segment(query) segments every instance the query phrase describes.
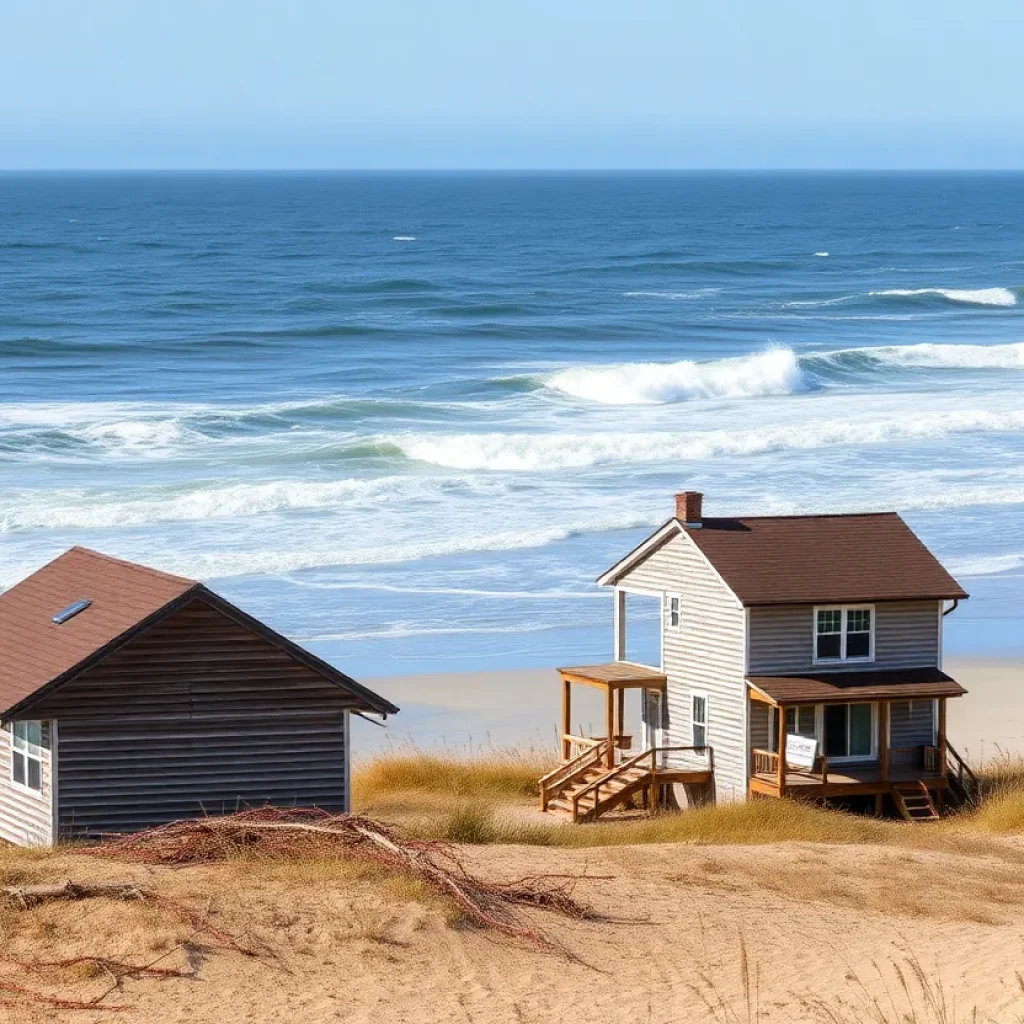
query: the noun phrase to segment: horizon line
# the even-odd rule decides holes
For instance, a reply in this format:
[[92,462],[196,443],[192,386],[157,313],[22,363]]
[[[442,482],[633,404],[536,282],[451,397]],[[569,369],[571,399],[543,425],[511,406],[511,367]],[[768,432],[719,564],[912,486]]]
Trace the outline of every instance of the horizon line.
[[31,174],[271,174],[573,174],[927,174],[1024,174],[1024,167],[854,167],[789,167],[785,166],[739,167],[535,167],[278,167],[271,166],[235,167],[194,167],[117,166],[111,167],[0,167],[0,175]]

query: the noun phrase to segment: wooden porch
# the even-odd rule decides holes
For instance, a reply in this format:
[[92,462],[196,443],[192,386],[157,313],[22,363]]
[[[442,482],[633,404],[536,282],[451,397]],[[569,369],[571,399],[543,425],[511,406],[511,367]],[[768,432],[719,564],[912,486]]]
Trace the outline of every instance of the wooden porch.
[[[711,747],[647,745],[634,749],[633,737],[625,732],[625,690],[634,689],[665,691],[667,677],[657,669],[620,660],[610,663],[559,669],[563,689],[561,746],[562,764],[544,776],[539,782],[541,810],[564,815],[574,822],[591,821],[638,798],[649,814],[674,805],[671,787],[676,784],[709,787],[714,777],[714,754]],[[572,684],[583,684],[605,691],[605,736],[584,736],[571,732]]]
[[[979,782],[970,767],[949,742],[946,734],[947,696],[935,696],[936,716],[933,743],[890,747],[891,706],[895,698],[875,694],[871,705],[877,706],[873,741],[877,749],[870,756],[838,758],[830,762],[828,755],[818,752],[809,767],[795,766],[787,754],[788,737],[786,708],[791,704],[751,687],[750,698],[775,707],[776,734],[772,737],[776,750],[753,748],[750,752],[749,793],[760,796],[816,801],[859,796],[875,796],[875,814],[882,814],[886,795],[891,797],[898,810],[909,820],[934,819],[950,794],[957,803],[975,798]],[[846,702],[857,702],[857,696],[847,693]],[[793,704],[804,704],[807,698],[803,695]]]

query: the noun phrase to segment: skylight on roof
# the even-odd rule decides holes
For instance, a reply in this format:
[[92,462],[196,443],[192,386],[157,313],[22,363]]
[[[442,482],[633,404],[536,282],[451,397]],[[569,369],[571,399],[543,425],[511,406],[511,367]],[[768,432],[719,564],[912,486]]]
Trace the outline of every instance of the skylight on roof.
[[64,623],[89,607],[92,603],[91,599],[81,599],[71,604],[53,616],[51,622],[58,625]]

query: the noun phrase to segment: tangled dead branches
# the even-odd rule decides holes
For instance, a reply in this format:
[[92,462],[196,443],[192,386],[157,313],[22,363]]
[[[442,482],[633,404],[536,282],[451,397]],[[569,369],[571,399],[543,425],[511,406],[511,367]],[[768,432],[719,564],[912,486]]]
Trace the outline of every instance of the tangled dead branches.
[[549,910],[575,918],[586,918],[590,911],[572,895],[577,879],[541,875],[508,882],[481,880],[466,869],[453,846],[443,842],[410,840],[377,821],[357,815],[333,814],[316,809],[284,809],[267,806],[227,816],[181,821],[106,841],[90,851],[93,855],[151,864],[186,864],[219,862],[245,854],[280,859],[338,856],[376,864],[420,879],[438,893],[453,902],[470,921],[500,933],[553,951],[557,943],[516,914],[515,907],[526,906]]

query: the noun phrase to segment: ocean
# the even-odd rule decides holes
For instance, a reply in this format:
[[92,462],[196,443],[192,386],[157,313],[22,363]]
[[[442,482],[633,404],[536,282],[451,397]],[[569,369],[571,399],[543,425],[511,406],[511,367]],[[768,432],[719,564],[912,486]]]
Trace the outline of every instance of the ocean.
[[[611,657],[611,603],[594,578],[670,515],[675,490],[702,489],[708,514],[899,510],[973,595],[946,623],[947,651],[1004,655],[1024,651],[1024,246],[1024,176],[1011,174],[7,174],[0,179],[0,585],[8,586],[74,543],[197,578],[356,676],[569,664]],[[630,643],[650,643],[658,612],[642,609]]]

